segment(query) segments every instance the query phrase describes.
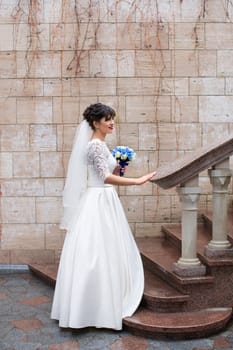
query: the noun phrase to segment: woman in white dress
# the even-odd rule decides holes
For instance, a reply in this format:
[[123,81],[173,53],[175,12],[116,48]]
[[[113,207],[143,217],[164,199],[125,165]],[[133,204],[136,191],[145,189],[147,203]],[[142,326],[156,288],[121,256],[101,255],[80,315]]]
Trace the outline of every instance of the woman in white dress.
[[104,141],[107,134],[113,133],[115,111],[110,107],[100,103],[96,103],[88,107],[83,113],[84,119],[81,123],[77,133],[69,164],[66,182],[63,195],[64,214],[61,226],[67,230],[66,236],[60,260],[51,314],[51,318],[59,320],[59,326],[72,328],[95,327],[109,328],[118,330],[122,329],[122,319],[133,314],[139,305],[143,294],[144,286],[144,276],[141,258],[118,196],[113,185],[140,185],[150,180],[156,174],[154,172],[138,178],[119,177],[119,167]]

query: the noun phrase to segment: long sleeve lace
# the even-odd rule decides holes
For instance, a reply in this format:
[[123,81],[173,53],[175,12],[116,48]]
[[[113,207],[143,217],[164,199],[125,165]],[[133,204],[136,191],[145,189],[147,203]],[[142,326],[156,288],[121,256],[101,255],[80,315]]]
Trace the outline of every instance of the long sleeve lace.
[[101,179],[104,182],[106,178],[111,172],[109,168],[108,158],[110,153],[104,142],[102,142],[98,140],[93,140],[93,141],[89,143],[87,156],[88,158],[88,163],[93,165],[94,169],[96,173]]

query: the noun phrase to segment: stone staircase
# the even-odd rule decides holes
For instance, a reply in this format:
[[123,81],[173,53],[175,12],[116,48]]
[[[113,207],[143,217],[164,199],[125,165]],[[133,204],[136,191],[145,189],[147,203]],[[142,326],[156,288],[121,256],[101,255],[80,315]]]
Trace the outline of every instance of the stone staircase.
[[[137,241],[143,261],[145,273],[145,288],[142,303],[134,315],[123,320],[124,327],[134,334],[157,338],[162,337],[177,338],[196,338],[213,334],[225,328],[232,316],[233,296],[233,213],[228,211],[228,187],[232,173],[230,166],[230,157],[233,153],[233,135],[202,148],[175,161],[172,165],[168,164],[159,168],[155,177],[152,181],[164,189],[176,186],[182,206],[181,224],[168,224],[162,226],[163,237],[139,238]],[[201,190],[199,186],[199,173],[207,169],[212,186],[212,204],[213,216],[210,212],[201,216],[202,220],[198,224],[198,201]],[[56,280],[57,266],[30,265],[31,270],[54,286]]]
[[[204,247],[209,241],[211,234],[211,214],[203,215],[203,222],[198,225],[198,232],[197,247],[198,257],[207,268],[207,272],[205,276],[193,277],[183,277],[179,276],[173,272],[173,263],[177,261],[180,256],[181,236],[181,224],[170,224],[162,226],[163,237],[149,238],[140,238],[136,240],[142,256],[145,272],[145,288],[142,302],[139,308],[133,316],[124,319],[124,327],[133,334],[156,338],[161,337],[180,339],[193,338],[201,337],[216,333],[225,328],[232,315],[233,297],[233,259],[225,257],[221,259],[207,258],[204,254]],[[56,281],[57,265],[39,265],[34,264],[29,266],[34,273],[54,286]],[[233,215],[229,215],[229,240],[233,241]]]

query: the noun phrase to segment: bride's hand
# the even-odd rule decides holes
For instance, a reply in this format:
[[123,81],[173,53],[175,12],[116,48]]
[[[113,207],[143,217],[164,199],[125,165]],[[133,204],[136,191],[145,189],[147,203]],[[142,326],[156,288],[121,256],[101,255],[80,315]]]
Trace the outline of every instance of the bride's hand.
[[156,172],[155,170],[154,172],[147,174],[139,178],[135,179],[136,181],[136,185],[141,185],[149,181],[155,176]]
[[118,164],[118,167],[117,165],[113,172],[114,175],[120,176],[120,171],[121,169],[124,175],[125,171],[125,168],[121,168]]

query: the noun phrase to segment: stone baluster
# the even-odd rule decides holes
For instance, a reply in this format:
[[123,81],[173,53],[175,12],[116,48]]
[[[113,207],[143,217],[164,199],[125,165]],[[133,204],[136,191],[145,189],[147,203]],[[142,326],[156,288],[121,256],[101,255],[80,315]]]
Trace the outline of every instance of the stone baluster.
[[212,202],[213,207],[212,212],[213,212],[212,225],[212,239],[209,243],[205,248],[205,255],[208,257],[216,257],[233,256],[233,250],[231,245],[227,238],[228,222],[227,215],[228,217],[228,186],[230,182],[231,176],[231,172],[229,164],[229,158],[228,158],[222,162],[217,164],[210,169],[209,172],[210,181],[213,187],[213,198]]
[[200,193],[200,187],[198,187],[198,175],[192,179],[186,182],[177,188],[180,200],[182,204],[182,250],[180,259],[173,265],[173,271],[177,274],[181,276],[200,276],[205,275],[206,269],[204,265],[202,265],[200,261],[197,257],[197,218],[198,204]]

